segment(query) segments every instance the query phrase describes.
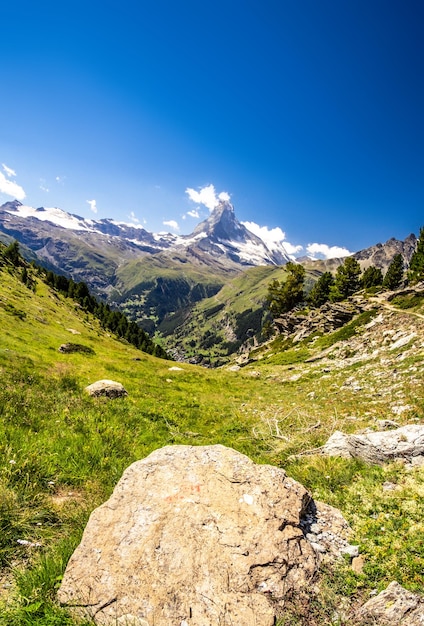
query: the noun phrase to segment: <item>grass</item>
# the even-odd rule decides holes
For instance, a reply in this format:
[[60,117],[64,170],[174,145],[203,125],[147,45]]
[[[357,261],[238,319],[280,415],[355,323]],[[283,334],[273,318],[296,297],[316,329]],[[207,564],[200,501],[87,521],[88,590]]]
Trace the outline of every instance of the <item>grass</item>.
[[[351,432],[362,427],[374,427],[377,418],[387,417],[388,408],[401,390],[413,416],[423,419],[422,353],[414,352],[395,365],[402,387],[395,387],[390,378],[372,376],[377,363],[358,363],[328,372],[321,362],[305,364],[306,356],[342,341],[349,342],[372,315],[363,316],[329,338],[281,351],[274,345],[274,356],[248,365],[238,372],[205,369],[180,363],[181,370],[169,369],[177,364],[156,359],[105,333],[95,320],[37,281],[35,295],[10,273],[0,271],[0,321],[2,330],[0,348],[0,579],[11,585],[7,594],[0,592],[0,626],[56,626],[76,623],[55,601],[55,593],[68,558],[79,541],[90,512],[108,497],[126,466],[167,444],[205,445],[221,443],[246,454],[256,462],[277,464],[306,486],[316,498],[340,508],[353,527],[355,539],[366,558],[363,575],[355,575],[345,563],[327,574],[326,593],[315,601],[316,624],[327,624],[340,595],[358,597],[395,579],[410,589],[422,589],[424,470],[407,471],[396,463],[384,468],[366,466],[355,461],[325,458],[317,455],[295,456],[322,445],[335,429]],[[111,401],[87,396],[85,386],[104,377],[120,381],[128,391],[128,397]],[[94,354],[58,352],[59,345],[72,342],[92,348]],[[359,394],[344,383],[353,375],[365,389]],[[410,367],[417,368],[416,382],[411,382]],[[396,487],[390,491],[383,487],[388,481]],[[302,618],[294,612],[291,624]],[[280,624],[287,623],[288,609]]]
[[420,310],[424,303],[424,296],[420,294],[408,294],[406,295],[400,295],[395,297],[391,302],[393,305],[402,310],[410,310],[408,309],[416,310]]

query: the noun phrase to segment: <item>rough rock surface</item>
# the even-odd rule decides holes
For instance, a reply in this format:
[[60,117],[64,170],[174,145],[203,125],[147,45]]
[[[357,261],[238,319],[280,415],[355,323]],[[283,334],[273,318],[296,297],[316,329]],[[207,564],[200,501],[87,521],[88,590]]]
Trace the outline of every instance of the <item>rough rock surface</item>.
[[324,334],[331,332],[341,327],[347,323],[356,315],[369,306],[367,302],[359,302],[352,298],[345,302],[333,303],[327,302],[319,308],[311,310],[307,316],[300,315],[294,311],[285,314],[279,318],[275,319],[274,323],[280,334],[286,337],[291,336],[294,342],[298,342],[316,332]]
[[[290,594],[306,593],[323,554],[334,557],[344,551],[347,545],[348,526],[337,511],[335,529],[331,530],[332,508],[313,502],[304,487],[288,477],[282,469],[266,465],[256,465],[242,454],[220,445],[210,446],[168,446],[133,464],[125,471],[109,500],[92,513],[81,542],[68,564],[59,593],[59,600],[81,615],[89,615],[99,624],[109,625],[126,622],[139,626],[213,626],[217,625],[272,626],[284,606],[284,598]],[[320,549],[312,544],[321,542]]]
[[361,625],[365,620],[367,624],[371,623],[387,626],[424,626],[424,597],[405,589],[394,580],[383,592],[370,600],[358,610],[356,617]]
[[104,379],[95,382],[85,388],[89,395],[96,397],[100,396],[104,396],[110,398],[116,398],[121,397],[129,395],[122,384],[111,380]]
[[381,464],[398,459],[403,460],[410,465],[419,466],[424,463],[424,425],[407,425],[394,430],[370,432],[362,434],[347,435],[337,430],[322,448],[322,453],[328,456],[338,456],[346,458],[357,458],[373,464]]

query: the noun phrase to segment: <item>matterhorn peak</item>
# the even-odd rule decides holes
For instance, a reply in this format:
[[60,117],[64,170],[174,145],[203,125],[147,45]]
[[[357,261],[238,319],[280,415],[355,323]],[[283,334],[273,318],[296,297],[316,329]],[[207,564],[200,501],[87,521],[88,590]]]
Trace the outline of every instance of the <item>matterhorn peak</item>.
[[222,199],[212,211],[209,217],[198,225],[195,229],[193,234],[205,233],[211,239],[217,241],[244,241],[246,237],[250,238],[251,234],[236,218],[233,205],[227,200]]

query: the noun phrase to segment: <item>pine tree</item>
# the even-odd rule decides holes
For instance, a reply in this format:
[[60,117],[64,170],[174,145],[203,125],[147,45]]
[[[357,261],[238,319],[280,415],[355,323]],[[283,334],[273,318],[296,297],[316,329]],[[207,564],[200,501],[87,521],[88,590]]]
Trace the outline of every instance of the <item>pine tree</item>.
[[308,303],[313,307],[317,308],[321,306],[329,300],[330,289],[334,282],[334,278],[331,272],[324,272],[320,277],[313,287],[308,296]]
[[361,273],[361,269],[359,263],[354,257],[351,256],[346,258],[343,264],[337,268],[337,270],[334,284],[330,289],[330,300],[334,302],[346,299],[360,289],[360,282],[359,277]]
[[403,280],[404,270],[404,263],[402,255],[400,253],[395,255],[390,265],[389,266],[383,281],[383,287],[387,289],[391,290],[395,289],[400,286]]
[[409,282],[414,283],[424,280],[424,226],[420,230],[420,234],[419,238],[417,242],[416,248],[411,258],[409,266],[408,277]]
[[374,266],[369,266],[364,272],[361,278],[361,283],[363,288],[366,289],[382,285],[383,281],[383,275],[381,269]]
[[305,268],[301,265],[290,262],[284,267],[288,273],[286,281],[281,283],[275,279],[269,284],[268,289],[267,301],[271,314],[274,319],[291,310],[299,303],[303,301],[304,297],[303,290],[305,274]]
[[22,263],[22,259],[20,253],[19,247],[19,243],[15,240],[6,247],[3,254],[4,258],[8,259],[15,267],[19,267]]

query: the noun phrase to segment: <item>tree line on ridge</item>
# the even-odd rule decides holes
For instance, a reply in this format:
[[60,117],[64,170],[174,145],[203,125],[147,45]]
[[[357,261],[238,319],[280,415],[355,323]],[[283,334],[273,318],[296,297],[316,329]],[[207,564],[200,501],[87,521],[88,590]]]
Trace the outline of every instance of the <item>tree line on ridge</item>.
[[20,271],[20,279],[28,288],[35,290],[36,282],[33,276],[34,272],[50,287],[64,296],[73,300],[85,311],[95,316],[100,322],[103,328],[110,331],[119,337],[124,339],[142,351],[161,358],[169,358],[165,350],[151,339],[147,333],[135,322],[129,320],[122,312],[113,309],[107,304],[99,300],[91,294],[86,282],[76,282],[65,276],[57,274],[33,263],[28,263],[20,254],[18,241],[14,241],[7,246],[0,246],[0,266],[8,265]]
[[345,300],[362,289],[380,288],[393,291],[404,283],[414,284],[424,279],[424,226],[420,231],[420,236],[415,250],[411,258],[406,278],[403,258],[401,254],[395,255],[384,276],[380,268],[373,266],[367,268],[362,272],[359,262],[352,256],[346,257],[344,263],[338,267],[335,275],[328,271],[324,272],[317,281],[306,297],[304,292],[305,270],[302,265],[291,262],[287,263],[285,267],[288,275],[284,283],[275,279],[268,285],[267,302],[271,315],[274,319],[290,311],[299,304],[304,303],[313,308],[317,308],[328,302],[337,302]]

